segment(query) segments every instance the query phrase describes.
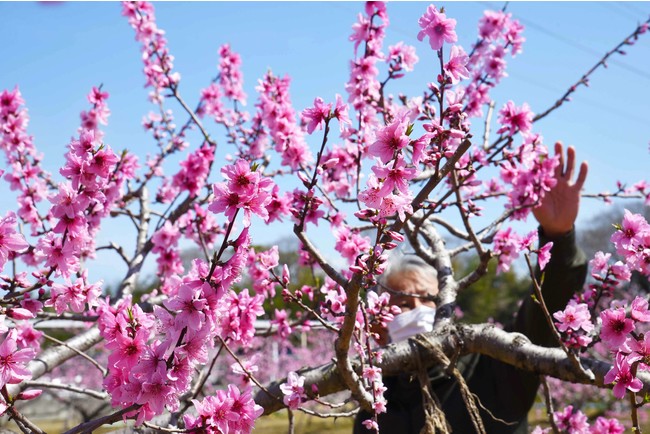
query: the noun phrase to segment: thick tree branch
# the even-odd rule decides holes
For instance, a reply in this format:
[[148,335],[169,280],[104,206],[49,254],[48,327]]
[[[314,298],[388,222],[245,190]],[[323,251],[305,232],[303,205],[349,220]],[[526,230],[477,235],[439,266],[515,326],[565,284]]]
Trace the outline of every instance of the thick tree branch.
[[86,354],[81,350],[74,347],[65,342],[48,335],[48,334],[43,333],[43,337],[49,340],[67,348],[75,353],[85,359],[94,366],[101,372],[103,378],[107,374],[107,370],[104,368],[96,361],[91,357]]
[[[36,380],[56,367],[64,363],[68,360],[78,355],[78,351],[85,351],[101,341],[103,339],[100,334],[99,330],[95,325],[93,327],[66,341],[66,346],[58,346],[50,348],[44,351],[35,359],[28,363],[27,367],[32,373],[32,380]],[[11,395],[15,395],[27,387],[27,383],[24,382],[17,385],[13,385],[8,388]]]
[[[548,348],[534,345],[521,333],[510,333],[489,324],[469,325],[454,325],[448,324],[422,336],[428,339],[434,346],[438,346],[448,356],[452,356],[458,349],[459,342],[462,342],[461,354],[478,353],[494,358],[521,369],[575,383],[590,384],[600,388],[610,388],[604,382],[604,376],[612,368],[612,364],[584,357],[580,360],[583,367],[592,371],[595,377],[591,382],[582,372],[578,371],[560,348]],[[413,350],[409,342],[405,341],[385,347],[382,360],[378,365],[386,377],[403,372],[416,372],[418,368],[418,355]],[[323,396],[344,390],[346,386],[341,377],[335,364],[331,363],[319,367],[306,369],[299,372],[305,379],[304,387],[308,392],[314,384],[318,387],[319,395]],[[283,408],[282,404],[266,393],[258,393],[255,398],[256,402],[264,408],[264,414],[270,414]],[[650,393],[650,373],[639,372],[638,377],[645,383],[639,395]],[[284,380],[270,384],[267,388],[274,396],[282,396],[279,386]],[[426,354],[426,348],[421,356],[428,362],[427,368],[433,366],[434,354]],[[359,369],[358,360],[354,359],[350,362],[355,369]]]

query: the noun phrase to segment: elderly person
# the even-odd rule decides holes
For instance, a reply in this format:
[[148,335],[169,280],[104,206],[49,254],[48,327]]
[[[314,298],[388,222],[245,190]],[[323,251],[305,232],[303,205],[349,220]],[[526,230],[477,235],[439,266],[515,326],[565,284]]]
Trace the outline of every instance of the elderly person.
[[[566,167],[561,143],[556,143],[555,152],[560,155],[560,163],[556,171],[557,184],[545,197],[541,205],[532,212],[539,223],[540,244],[553,240],[552,257],[546,268],[542,291],[546,305],[551,313],[564,308],[574,292],[581,288],[585,280],[587,268],[585,255],[575,244],[574,223],[578,212],[580,192],[587,175],[587,164],[583,162],[574,183],[575,151],[571,146],[567,149]],[[457,366],[469,388],[478,398],[480,414],[487,432],[493,434],[527,432],[527,415],[534,401],[539,384],[539,376],[483,355],[471,354],[459,359]],[[380,344],[395,342],[432,329],[435,313],[435,297],[438,292],[436,271],[416,256],[406,256],[386,270],[380,283],[391,291],[391,303],[400,307],[402,311],[380,335]],[[387,412],[377,415],[380,433],[419,434],[425,422],[420,382],[409,373],[397,376],[383,378],[386,386]],[[456,381],[445,375],[444,367],[436,367],[428,372],[431,386],[454,433],[474,433],[475,429]],[[540,308],[531,297],[526,297],[508,330],[525,334],[534,344],[551,347],[557,344]],[[370,433],[361,423],[373,415],[361,410],[355,419],[354,434]]]

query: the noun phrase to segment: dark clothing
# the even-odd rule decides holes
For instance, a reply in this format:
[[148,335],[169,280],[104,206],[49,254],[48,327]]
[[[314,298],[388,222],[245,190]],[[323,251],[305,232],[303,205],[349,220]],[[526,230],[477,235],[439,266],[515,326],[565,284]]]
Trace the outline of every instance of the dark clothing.
[[[477,395],[480,402],[478,406],[487,434],[518,434],[527,432],[527,415],[534,401],[539,384],[539,374],[524,371],[484,355],[471,354],[460,358],[457,366],[465,379],[470,391]],[[575,235],[573,231],[567,235],[553,240],[552,256],[544,271],[545,277],[542,289],[547,308],[552,313],[564,308],[574,292],[580,290],[586,278],[587,265],[585,255],[575,244]],[[399,376],[385,377],[387,412],[378,415],[380,434],[418,434],[424,425],[424,414],[420,384],[413,374],[404,373]],[[443,368],[438,367],[428,371],[432,388],[441,403],[442,409],[454,433],[476,433],[472,421],[455,380],[445,376]],[[550,347],[558,346],[541,309],[530,296],[525,298],[517,314],[513,325],[506,330],[525,334],[534,344]],[[361,423],[372,415],[361,410],[355,419],[354,434],[370,433]],[[540,232],[540,246],[549,241]],[[490,416],[481,406],[487,408],[494,417]]]

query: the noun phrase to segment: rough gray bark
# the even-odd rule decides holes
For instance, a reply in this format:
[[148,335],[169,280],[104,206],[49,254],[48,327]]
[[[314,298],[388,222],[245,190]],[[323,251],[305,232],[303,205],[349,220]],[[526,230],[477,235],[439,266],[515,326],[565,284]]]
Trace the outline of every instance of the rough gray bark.
[[[81,351],[85,351],[98,343],[103,339],[96,325],[74,337],[66,341],[67,346],[58,346],[52,347],[44,351],[35,359],[28,363],[27,367],[32,373],[32,380],[36,380],[56,367],[62,364],[73,357],[79,355],[72,348]],[[8,387],[10,394],[15,395],[26,388],[27,383],[24,382],[17,385],[12,385]]]
[[[471,325],[452,325],[448,324],[422,336],[434,346],[438,346],[449,358],[459,350],[461,355],[471,353],[478,353],[486,355],[525,370],[576,383],[589,384],[602,388],[610,386],[604,384],[604,375],[612,368],[611,364],[587,358],[580,359],[584,368],[592,371],[595,378],[591,381],[575,368],[564,352],[559,348],[549,348],[533,345],[524,335],[517,333],[510,333],[489,324]],[[416,341],[411,340],[386,346],[381,366],[384,375],[395,375],[401,372],[415,372],[418,368],[418,352],[414,346]],[[298,373],[305,377],[304,388],[309,394],[313,385],[317,385],[320,397],[346,389],[334,362],[315,368],[306,368]],[[275,382],[268,387],[269,394],[263,390],[257,393],[255,401],[264,408],[264,414],[270,414],[283,408],[282,395],[279,386],[282,382]],[[431,347],[421,346],[417,348],[422,356],[422,363],[426,368],[433,367],[435,358]],[[650,374],[644,372],[637,375],[644,383],[644,387],[639,394],[650,393]],[[359,370],[358,360],[352,360],[354,368]]]

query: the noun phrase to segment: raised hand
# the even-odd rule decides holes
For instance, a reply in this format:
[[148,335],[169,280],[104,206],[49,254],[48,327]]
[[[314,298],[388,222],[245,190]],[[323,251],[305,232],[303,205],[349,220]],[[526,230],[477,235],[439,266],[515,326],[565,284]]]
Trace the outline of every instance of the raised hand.
[[555,237],[563,235],[572,229],[579,210],[580,192],[586,179],[588,171],[588,165],[585,161],[581,163],[577,179],[572,183],[575,166],[575,149],[571,146],[567,147],[566,160],[566,167],[562,143],[558,141],[555,145],[555,152],[560,158],[558,167],[556,169],[555,176],[557,183],[544,197],[540,206],[533,209],[533,213],[547,237]]

